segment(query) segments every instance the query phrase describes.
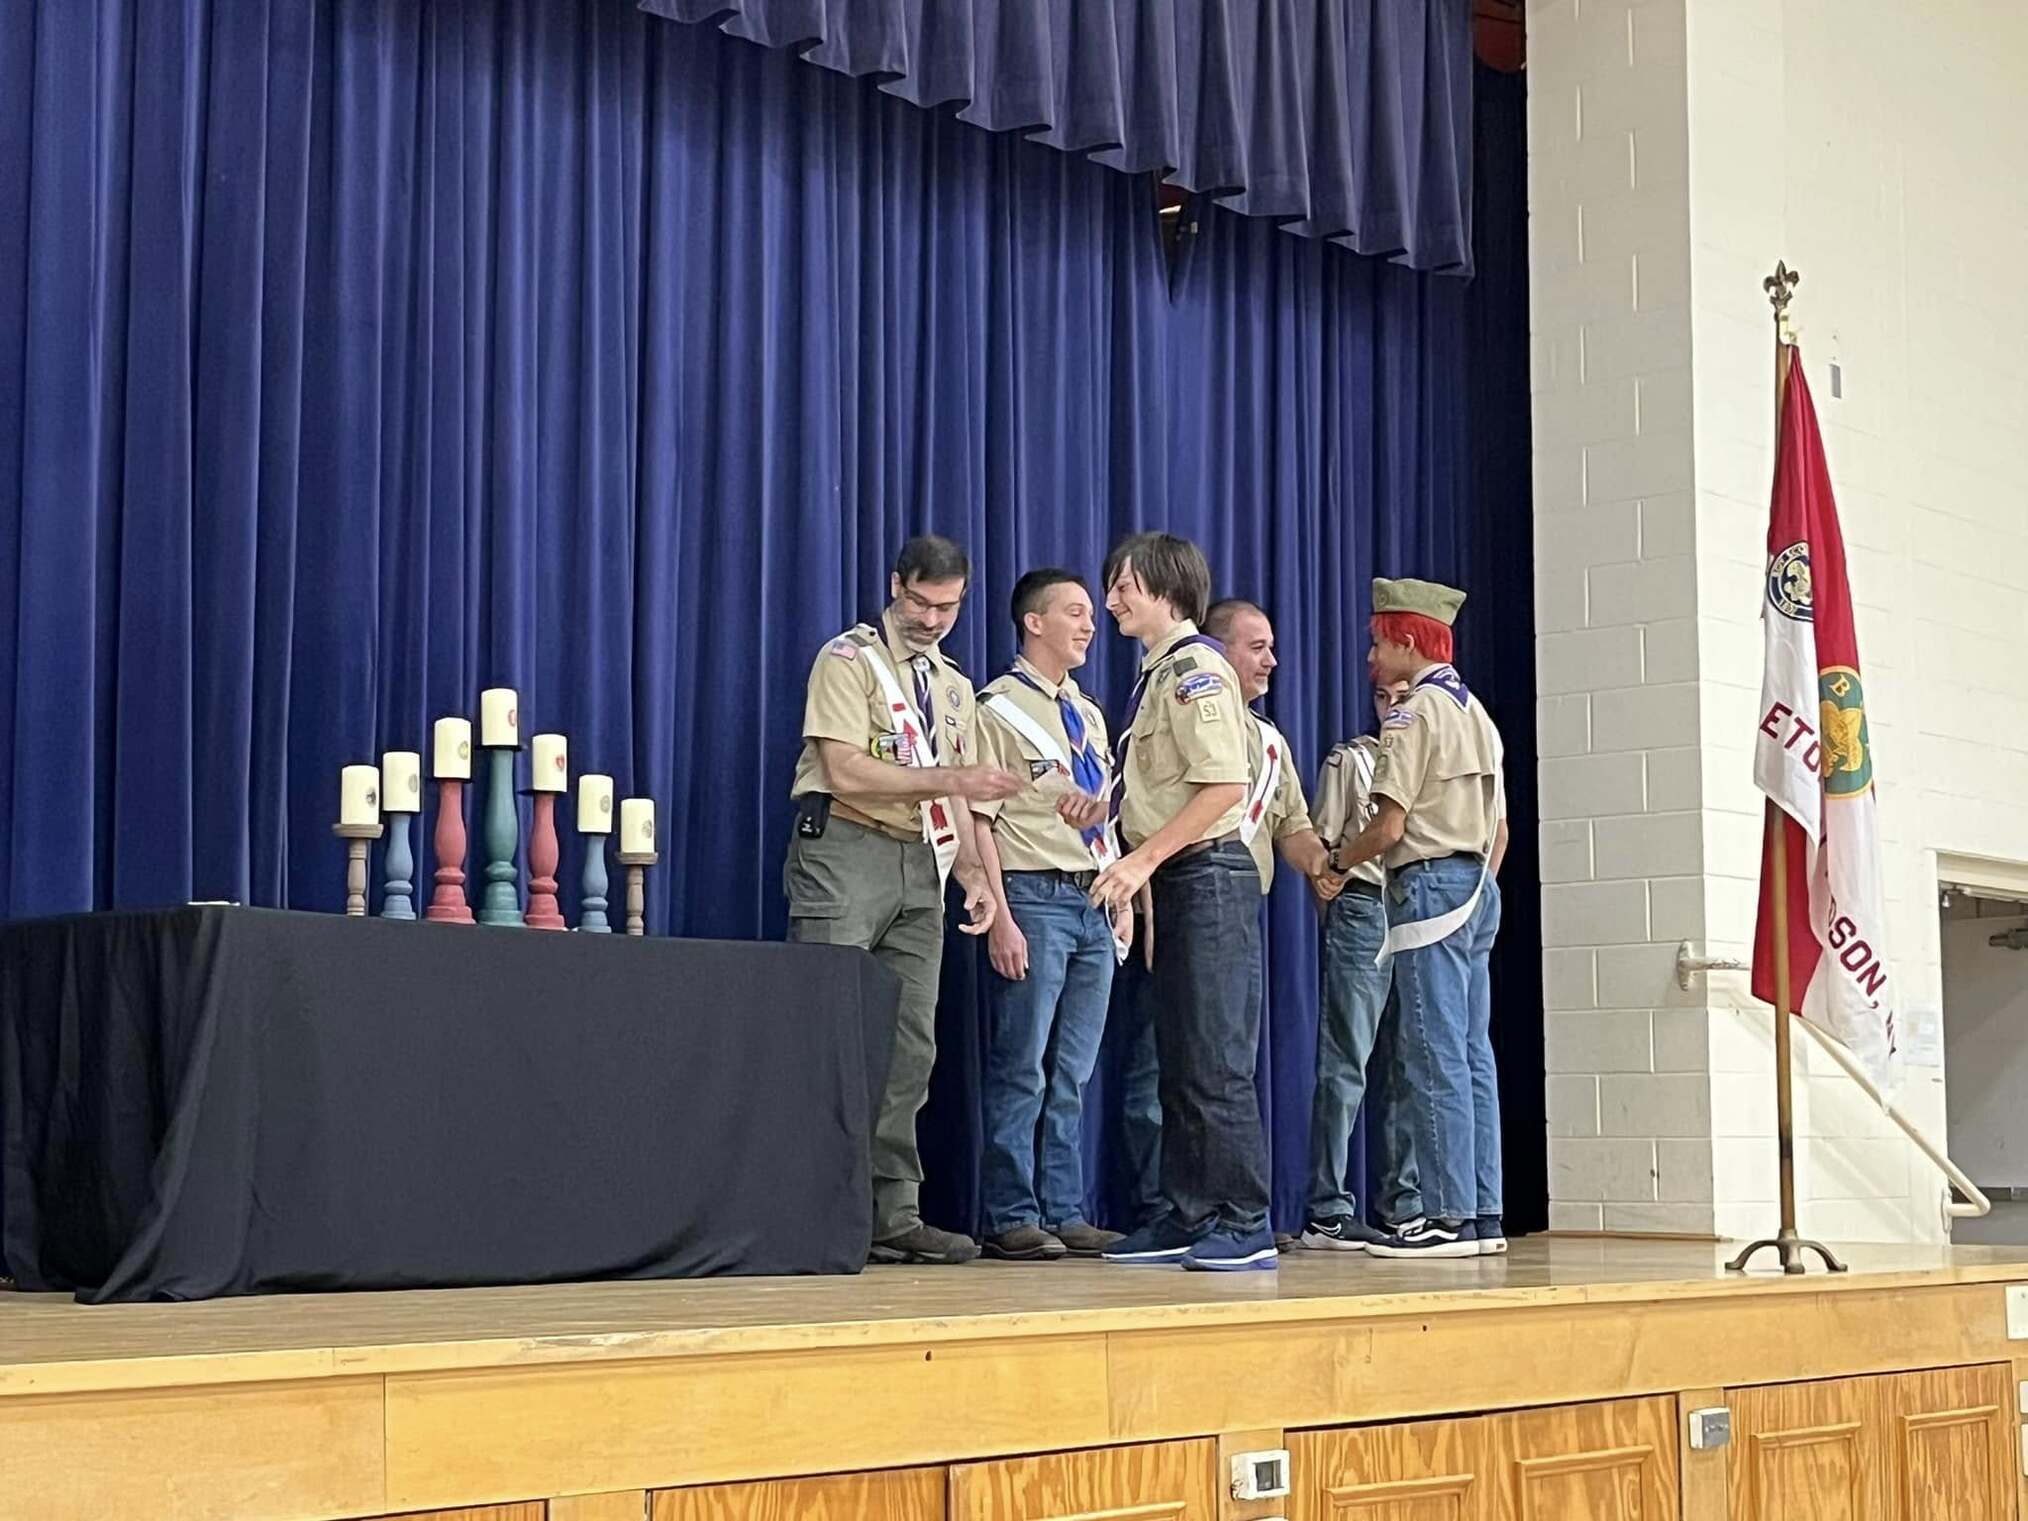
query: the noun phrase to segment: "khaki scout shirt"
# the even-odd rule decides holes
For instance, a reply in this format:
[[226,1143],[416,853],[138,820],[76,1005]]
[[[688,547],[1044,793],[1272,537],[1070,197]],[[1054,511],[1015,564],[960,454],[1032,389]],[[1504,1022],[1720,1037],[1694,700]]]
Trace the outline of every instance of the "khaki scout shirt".
[[[1031,686],[1010,673],[997,678],[982,692],[977,729],[979,762],[1028,776],[1030,762],[1055,758],[1037,753],[985,700],[997,696],[1009,700],[1057,742],[1066,758],[1072,751],[1057,696],[1067,697],[1075,704],[1084,721],[1087,745],[1106,771],[1108,787],[1113,769],[1104,717],[1097,704],[1081,692],[1074,678],[1067,675],[1059,688],[1024,658],[1018,658],[1015,666],[1037,685]],[[1096,868],[1080,832],[1065,822],[1056,811],[1054,796],[1033,787],[1008,800],[971,803],[973,813],[993,822],[994,838],[1004,871],[1058,870],[1082,873]]]
[[1141,669],[1148,677],[1124,761],[1125,792],[1119,818],[1125,848],[1139,845],[1178,814],[1200,785],[1239,784],[1242,795],[1199,836],[1200,840],[1216,839],[1236,831],[1244,809],[1244,788],[1249,776],[1246,735],[1252,729],[1234,671],[1221,653],[1208,645],[1192,644],[1170,658],[1180,641],[1197,632],[1195,622],[1185,619],[1145,656]]
[[1400,804],[1406,815],[1404,835],[1385,857],[1389,869],[1454,854],[1484,856],[1506,807],[1502,742],[1488,714],[1446,665],[1426,668],[1402,705],[1384,722],[1372,793]]
[[[1258,869],[1263,896],[1271,889],[1275,865],[1274,845],[1288,836],[1310,828],[1309,808],[1286,739],[1283,735],[1280,771],[1273,793],[1267,798],[1260,824],[1248,845]],[[1250,788],[1265,762],[1265,732],[1261,721],[1250,716],[1247,731]]]
[[[899,763],[885,695],[871,664],[875,651],[884,651],[902,693],[912,704],[916,699],[914,661],[918,658],[902,640],[889,613],[878,628],[862,624],[831,641],[817,655],[808,681],[803,729],[804,743],[792,787],[792,797],[827,791],[905,840],[922,837],[921,805],[913,801],[855,795],[834,789],[822,765],[818,741],[834,740]],[[932,713],[918,715],[935,728],[941,764],[967,765],[975,745],[975,702],[972,684],[938,647],[921,656],[930,663]]]
[[[1362,736],[1333,747],[1320,774],[1312,817],[1313,826],[1327,847],[1335,849],[1350,843],[1371,821],[1376,810],[1371,789],[1380,742],[1376,736]],[[1385,863],[1377,856],[1351,871],[1346,879],[1382,887],[1385,880]]]

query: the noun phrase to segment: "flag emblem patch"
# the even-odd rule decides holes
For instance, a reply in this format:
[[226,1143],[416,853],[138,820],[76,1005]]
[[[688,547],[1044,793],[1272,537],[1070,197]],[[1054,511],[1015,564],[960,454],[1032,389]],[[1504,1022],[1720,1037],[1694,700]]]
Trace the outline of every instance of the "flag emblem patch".
[[1774,557],[1768,570],[1767,598],[1770,605],[1785,617],[1799,621],[1813,621],[1813,596],[1808,544],[1799,542],[1790,546]]

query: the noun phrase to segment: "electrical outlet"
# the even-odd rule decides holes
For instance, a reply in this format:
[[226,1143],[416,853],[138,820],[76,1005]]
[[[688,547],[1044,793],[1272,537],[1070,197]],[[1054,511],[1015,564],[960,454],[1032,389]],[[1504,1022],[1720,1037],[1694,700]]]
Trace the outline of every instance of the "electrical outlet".
[[2007,1335],[2009,1340],[2028,1340],[2028,1285],[2015,1284],[2006,1286],[2005,1299]]
[[1255,1500],[1286,1496],[1291,1492],[1290,1453],[1285,1449],[1235,1454],[1231,1459],[1231,1496],[1238,1500]]
[[1721,1406],[1702,1408],[1689,1412],[1689,1429],[1690,1445],[1693,1450],[1711,1450],[1728,1446],[1731,1438],[1731,1424],[1729,1408]]

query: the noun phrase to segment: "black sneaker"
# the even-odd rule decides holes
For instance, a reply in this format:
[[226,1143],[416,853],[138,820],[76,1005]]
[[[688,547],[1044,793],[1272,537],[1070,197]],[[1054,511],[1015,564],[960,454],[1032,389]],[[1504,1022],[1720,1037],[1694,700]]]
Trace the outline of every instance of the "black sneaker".
[[979,1246],[970,1237],[920,1224],[897,1236],[874,1242],[869,1251],[869,1262],[881,1264],[956,1265],[974,1261],[980,1254]]
[[1475,1222],[1475,1233],[1480,1256],[1504,1255],[1508,1252],[1508,1244],[1504,1232],[1502,1216],[1496,1215],[1480,1215]]
[[1300,1238],[1302,1246],[1315,1250],[1350,1252],[1364,1251],[1373,1243],[1389,1240],[1388,1235],[1352,1215],[1336,1215],[1325,1218],[1310,1219]]
[[1380,1242],[1370,1243],[1366,1249],[1372,1256],[1389,1258],[1476,1258],[1480,1252],[1474,1221],[1457,1222],[1431,1220],[1412,1225]]

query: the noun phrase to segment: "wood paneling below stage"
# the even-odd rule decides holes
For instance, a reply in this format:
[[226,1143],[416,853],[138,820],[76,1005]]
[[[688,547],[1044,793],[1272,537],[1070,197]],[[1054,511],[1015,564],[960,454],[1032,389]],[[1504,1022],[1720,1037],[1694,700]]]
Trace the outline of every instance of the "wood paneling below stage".
[[[870,1274],[854,1281],[643,1284],[95,1308],[0,1294],[0,1521],[95,1521],[128,1513],[164,1521],[309,1521],[394,1516],[473,1521],[1260,1521],[2016,1521],[2018,1502],[2016,1384],[2028,1362],[2007,1336],[2006,1293],[2028,1270],[1995,1254],[1862,1253],[1847,1278],[1725,1278],[1713,1249],[1686,1244],[1533,1241],[1502,1261],[1399,1265],[1299,1254],[1274,1278],[1132,1271],[1084,1263]],[[1286,1499],[1236,1503],[1227,1489],[1232,1454],[1288,1445],[1295,1489]],[[1734,1416],[1731,1448],[1694,1452],[1684,1438],[1688,1410],[1723,1403]]]

